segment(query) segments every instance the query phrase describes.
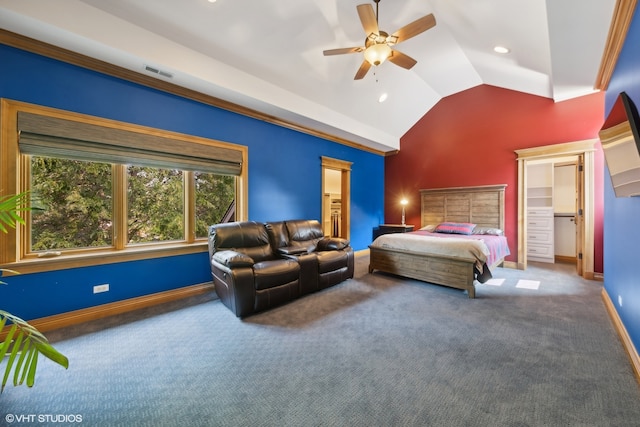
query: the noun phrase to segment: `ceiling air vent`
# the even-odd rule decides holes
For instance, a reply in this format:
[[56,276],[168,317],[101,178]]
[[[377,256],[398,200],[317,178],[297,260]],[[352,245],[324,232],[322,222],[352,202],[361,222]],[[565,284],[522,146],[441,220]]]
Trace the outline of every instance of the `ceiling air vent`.
[[157,68],[147,65],[145,65],[145,70],[152,73],[168,78],[173,78],[173,74],[169,72],[161,70]]

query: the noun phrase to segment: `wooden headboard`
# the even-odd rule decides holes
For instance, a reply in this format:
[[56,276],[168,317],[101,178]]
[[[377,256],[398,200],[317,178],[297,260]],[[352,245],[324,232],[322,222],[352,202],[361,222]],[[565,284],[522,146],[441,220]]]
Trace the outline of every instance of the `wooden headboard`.
[[506,184],[481,186],[441,188],[437,189],[420,189],[421,199],[421,227],[431,224],[436,225],[442,222],[464,222],[473,223],[479,226],[499,228],[504,230],[504,196]]

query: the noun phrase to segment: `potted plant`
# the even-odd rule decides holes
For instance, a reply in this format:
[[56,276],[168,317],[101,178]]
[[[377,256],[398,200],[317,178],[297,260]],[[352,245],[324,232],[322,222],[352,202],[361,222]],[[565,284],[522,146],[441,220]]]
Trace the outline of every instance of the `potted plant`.
[[[0,366],[6,362],[1,384],[0,392],[1,394],[12,375],[13,386],[17,386],[26,383],[27,387],[32,387],[35,381],[38,358],[40,354],[60,365],[68,369],[68,359],[54,348],[43,334],[27,322],[0,308],[0,334],[7,327],[8,331],[4,340],[0,342]],[[17,223],[24,224],[24,220],[18,212],[30,210],[29,203],[29,192],[0,197],[0,231],[7,233],[7,227],[15,228]],[[0,269],[0,273],[8,272],[14,274],[19,273],[6,269]],[[6,285],[6,283],[0,281],[0,285]]]

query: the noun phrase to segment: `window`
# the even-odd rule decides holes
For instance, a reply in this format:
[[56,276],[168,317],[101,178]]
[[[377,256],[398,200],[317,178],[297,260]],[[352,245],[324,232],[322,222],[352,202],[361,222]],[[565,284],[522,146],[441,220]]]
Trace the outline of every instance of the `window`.
[[0,187],[5,195],[30,190],[34,197],[34,210],[25,215],[26,224],[0,238],[0,263],[4,265],[20,264],[20,271],[31,272],[128,260],[206,251],[208,228],[213,223],[246,219],[246,147],[26,104],[2,100],[2,119],[1,150],[8,155],[0,157]]
[[165,169],[137,166],[127,166],[127,244],[169,241],[176,241],[184,238],[184,202],[183,174],[181,170]]
[[194,172],[193,176],[195,191],[195,221],[196,227],[195,238],[204,238],[208,237],[208,229],[209,225],[216,223],[235,221],[235,211],[236,203],[233,194],[235,186],[235,179],[231,176],[226,176],[200,172]]
[[35,197],[32,206],[35,210],[31,214],[29,247],[28,252],[41,252],[80,248],[108,247],[112,245],[112,228],[113,220],[112,169],[111,164],[31,156],[30,190]]

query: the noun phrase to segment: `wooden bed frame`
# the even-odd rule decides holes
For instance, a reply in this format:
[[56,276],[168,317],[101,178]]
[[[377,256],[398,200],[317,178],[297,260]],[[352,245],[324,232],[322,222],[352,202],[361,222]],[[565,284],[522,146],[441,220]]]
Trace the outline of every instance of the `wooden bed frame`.
[[[480,226],[504,229],[504,196],[506,184],[497,185],[420,190],[421,198],[421,227],[431,224],[437,225],[442,222],[470,222]],[[467,290],[469,298],[475,298],[474,273],[476,259],[424,254],[415,252],[369,246],[370,250],[369,274],[375,270],[455,288]],[[490,268],[502,263],[502,259],[493,264]]]

